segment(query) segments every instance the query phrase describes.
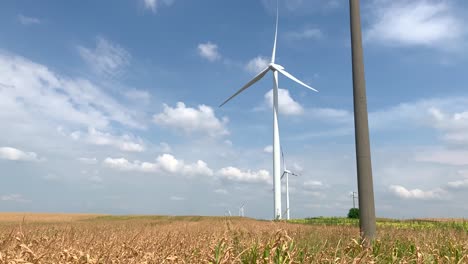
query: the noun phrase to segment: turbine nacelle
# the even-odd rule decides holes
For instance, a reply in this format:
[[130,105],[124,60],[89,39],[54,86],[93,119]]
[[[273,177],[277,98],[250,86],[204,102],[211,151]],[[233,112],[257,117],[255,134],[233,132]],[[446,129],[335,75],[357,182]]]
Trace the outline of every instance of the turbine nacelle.
[[271,62],[268,66],[270,70],[277,71],[283,70],[286,69],[282,66],[278,64],[272,63]]

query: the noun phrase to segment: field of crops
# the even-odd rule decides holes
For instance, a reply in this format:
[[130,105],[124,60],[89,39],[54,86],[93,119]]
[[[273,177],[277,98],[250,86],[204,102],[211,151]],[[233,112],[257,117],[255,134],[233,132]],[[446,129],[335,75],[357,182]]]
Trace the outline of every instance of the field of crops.
[[378,226],[378,237],[368,248],[359,240],[359,232],[356,221],[339,218],[322,218],[297,220],[290,223],[282,222],[260,221],[245,218],[229,217],[213,217],[123,216],[75,215],[28,215],[0,214],[0,263],[468,263],[468,230],[466,221],[450,221],[416,220],[410,221],[380,220]]

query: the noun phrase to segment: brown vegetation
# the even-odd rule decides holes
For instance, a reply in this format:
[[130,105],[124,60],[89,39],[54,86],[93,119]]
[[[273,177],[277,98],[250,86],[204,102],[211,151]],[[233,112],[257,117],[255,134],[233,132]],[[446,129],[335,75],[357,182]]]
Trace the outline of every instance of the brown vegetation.
[[334,226],[295,224],[282,222],[258,221],[249,219],[217,217],[174,217],[152,216],[130,217],[91,216],[73,218],[72,222],[55,221],[25,222],[0,222],[0,263],[468,263],[468,235],[466,230],[429,228],[425,230],[408,228],[380,227],[378,231],[378,237],[371,248],[365,248],[358,237],[358,229],[354,226]]

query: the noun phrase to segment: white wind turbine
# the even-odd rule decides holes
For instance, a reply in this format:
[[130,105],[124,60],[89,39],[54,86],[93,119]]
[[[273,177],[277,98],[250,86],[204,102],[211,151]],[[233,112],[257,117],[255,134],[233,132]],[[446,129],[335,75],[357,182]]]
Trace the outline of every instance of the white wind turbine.
[[283,159],[283,170],[284,170],[282,175],[281,178],[282,180],[286,175],[286,210],[287,220],[290,220],[290,212],[289,193],[289,175],[295,176],[299,176],[293,172],[292,172],[289,170],[287,170],[283,152],[281,150],[281,154]]
[[236,96],[261,79],[271,70],[273,73],[273,172],[274,206],[274,219],[281,219],[281,204],[280,161],[280,146],[278,120],[278,72],[279,72],[290,79],[303,86],[316,92],[318,92],[317,90],[304,83],[286,71],[284,67],[275,63],[276,53],[276,48],[278,28],[278,18],[279,14],[278,5],[278,1],[277,3],[277,4],[275,35],[271,60],[270,64],[256,76],[230,97],[219,106],[221,107]]
[[239,206],[239,215],[240,217],[244,217],[244,210],[245,204],[244,202],[241,206],[240,208]]

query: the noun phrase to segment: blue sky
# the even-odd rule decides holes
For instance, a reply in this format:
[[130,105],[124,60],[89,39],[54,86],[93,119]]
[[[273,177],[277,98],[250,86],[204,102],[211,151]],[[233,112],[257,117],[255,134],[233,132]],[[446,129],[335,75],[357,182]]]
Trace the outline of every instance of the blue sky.
[[[124,1],[82,1],[74,3],[59,1],[21,1],[2,1],[0,10],[0,211],[13,211],[223,215],[227,209],[236,214],[240,205],[245,202],[245,215],[270,219],[273,205],[272,181],[271,74],[221,109],[217,107],[267,64],[271,53],[274,30],[275,0],[238,1],[132,0]],[[468,4],[459,0],[362,0],[362,18],[370,128],[377,215],[383,217],[468,217],[468,132],[467,56],[468,36],[465,26]],[[291,180],[291,216],[346,215],[353,202],[348,194],[356,189],[349,22],[347,1],[281,0],[277,63],[321,92],[314,93],[280,76],[280,135],[288,167],[302,175]]]

